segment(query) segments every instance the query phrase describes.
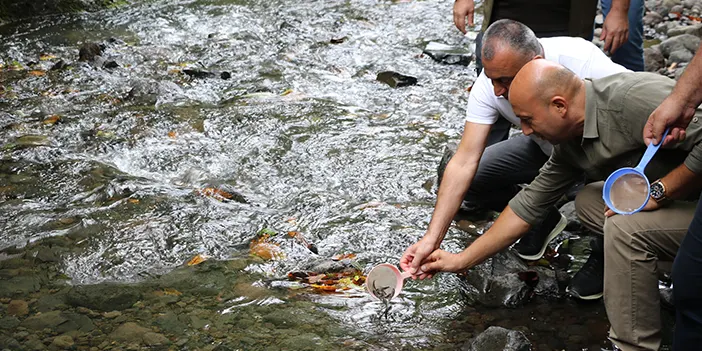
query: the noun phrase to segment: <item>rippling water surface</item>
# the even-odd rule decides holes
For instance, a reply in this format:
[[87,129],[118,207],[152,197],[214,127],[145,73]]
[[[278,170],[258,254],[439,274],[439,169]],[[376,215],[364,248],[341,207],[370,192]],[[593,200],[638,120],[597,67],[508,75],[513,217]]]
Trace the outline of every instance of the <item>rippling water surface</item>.
[[[471,45],[453,26],[450,1],[367,1],[200,0],[196,1],[154,1],[96,13],[34,20],[0,27],[0,63],[19,68],[0,73],[1,166],[0,171],[0,249],[57,236],[73,237],[80,245],[59,263],[74,285],[107,281],[130,282],[167,272],[199,253],[222,260],[247,254],[249,242],[261,228],[301,232],[318,247],[320,257],[352,252],[365,269],[382,262],[396,263],[404,249],[423,235],[433,210],[435,171],[446,143],[459,139],[467,100],[466,89],[475,78],[473,66],[444,65],[420,54],[428,41]],[[405,294],[387,310],[363,294],[307,296],[334,322],[374,348],[433,347],[454,348],[473,334],[462,318],[475,311],[460,300],[455,276],[445,275],[428,282],[409,282]],[[261,274],[271,279],[281,278],[315,256],[293,243],[284,260],[249,265],[242,274]],[[76,61],[79,45],[91,41],[106,44],[105,57],[121,67],[107,70]],[[387,69],[419,78],[418,85],[394,89],[375,80],[376,74]],[[232,305],[255,303],[259,305],[296,304],[297,299],[284,294],[275,294],[253,301],[232,301]],[[464,247],[469,235],[452,227],[443,245],[454,252]],[[196,192],[209,186],[240,195],[236,201],[221,202]],[[232,78],[192,79],[180,72],[187,68],[230,73]],[[73,68],[32,76],[30,69],[48,70],[58,58],[73,64]],[[479,322],[486,326],[495,320],[510,321],[508,309]],[[522,310],[522,320],[535,319],[533,310]],[[57,124],[43,122],[52,115],[61,118]]]

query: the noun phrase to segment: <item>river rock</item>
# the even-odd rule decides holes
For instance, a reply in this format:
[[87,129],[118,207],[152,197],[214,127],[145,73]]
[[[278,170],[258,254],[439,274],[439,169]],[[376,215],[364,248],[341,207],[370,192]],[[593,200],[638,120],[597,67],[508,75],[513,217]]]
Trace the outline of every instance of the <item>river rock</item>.
[[13,316],[24,316],[28,314],[29,312],[28,305],[26,301],[20,300],[12,300],[9,304],[7,308],[7,314]]
[[699,24],[695,24],[687,26],[677,26],[669,30],[665,33],[670,37],[679,36],[679,35],[688,34],[693,35],[698,37],[702,36],[702,24],[698,23]]
[[676,5],[671,8],[670,12],[675,13],[682,13],[684,9],[682,5]]
[[656,72],[660,69],[666,66],[665,58],[661,52],[658,45],[653,46],[645,49],[644,50],[645,71],[650,72]]
[[389,71],[379,72],[375,80],[385,83],[394,88],[408,86],[417,84],[417,78],[400,74],[400,73]]
[[3,281],[0,285],[0,296],[10,296],[15,295],[25,296],[30,293],[38,291],[41,287],[41,277],[35,275],[30,276],[20,276],[14,277],[8,280]]
[[700,43],[700,38],[690,34],[684,34],[667,39],[658,45],[660,49],[662,54],[667,57],[673,52],[679,50],[686,49],[692,52],[696,52],[697,48]]
[[59,311],[50,311],[52,312],[41,313],[31,316],[23,321],[21,324],[22,327],[33,330],[42,330],[46,328],[53,329],[57,328],[60,325],[69,320]]
[[109,319],[113,319],[118,317],[122,315],[123,314],[119,311],[109,311],[111,312],[106,312],[102,315],[106,318]]
[[8,330],[13,329],[20,325],[20,320],[15,317],[10,316],[6,316],[1,318],[0,319],[0,329]]
[[150,346],[157,346],[168,345],[170,344],[170,340],[163,335],[158,333],[152,332],[146,332],[142,337],[142,339],[145,345]]
[[96,57],[101,56],[105,47],[96,43],[85,43],[80,47],[79,52],[79,61],[95,61]]
[[508,250],[504,250],[481,264],[468,271],[462,281],[462,290],[468,303],[479,303],[486,306],[495,307],[513,307],[520,306],[531,298],[533,292],[533,288],[526,284],[519,274],[530,270],[515,254]]
[[67,319],[67,320],[56,327],[55,330],[59,333],[67,333],[71,332],[78,331],[86,333],[93,331],[95,328],[95,326],[90,318],[85,315],[73,312],[68,311],[64,311],[61,315]]
[[645,25],[650,26],[654,26],[662,22],[663,21],[663,17],[659,14],[656,12],[650,11],[652,12],[648,12],[643,18],[643,21]]
[[664,0],[662,4],[662,5],[670,11],[671,11],[673,7],[683,4],[681,0]]
[[683,6],[688,9],[690,9],[696,4],[697,0],[684,0],[683,2]]
[[151,332],[151,330],[143,327],[133,322],[126,322],[120,326],[110,334],[110,339],[121,342],[141,342],[144,335]]
[[531,344],[526,336],[522,332],[511,330],[496,326],[492,326],[483,332],[463,346],[462,351],[531,351]]
[[123,310],[130,307],[142,298],[141,292],[135,287],[122,284],[115,284],[104,283],[95,285],[77,286],[73,287],[67,295],[67,302],[73,306],[80,306],[100,311],[104,311]]
[[668,62],[671,63],[685,63],[690,62],[694,55],[693,53],[688,50],[684,49],[682,50],[677,50],[673,52],[669,55]]
[[440,63],[451,64],[456,64],[465,66],[469,65],[473,58],[473,54],[469,49],[459,46],[453,46],[437,42],[429,42],[423,51],[423,53]]
[[558,298],[564,296],[560,288],[556,272],[552,269],[545,267],[536,266],[530,268],[538,274],[538,283],[534,288],[534,292],[536,295],[543,296],[551,298]]
[[51,344],[54,347],[60,349],[67,349],[71,348],[74,344],[74,341],[72,337],[68,335],[60,335],[60,336],[55,337]]

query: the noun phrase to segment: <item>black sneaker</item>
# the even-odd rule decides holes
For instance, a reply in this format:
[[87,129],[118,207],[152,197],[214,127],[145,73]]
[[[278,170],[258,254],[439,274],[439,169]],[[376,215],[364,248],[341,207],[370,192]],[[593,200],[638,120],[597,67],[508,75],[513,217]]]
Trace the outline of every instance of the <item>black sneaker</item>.
[[567,219],[553,206],[542,223],[534,227],[521,238],[515,246],[518,256],[525,260],[537,260],[541,258],[549,244],[567,225]]
[[566,290],[567,294],[582,300],[593,300],[601,298],[603,294],[604,262],[604,252],[603,248],[604,242],[604,238],[600,236],[591,240],[591,246],[590,255],[588,259],[581,269],[574,276]]

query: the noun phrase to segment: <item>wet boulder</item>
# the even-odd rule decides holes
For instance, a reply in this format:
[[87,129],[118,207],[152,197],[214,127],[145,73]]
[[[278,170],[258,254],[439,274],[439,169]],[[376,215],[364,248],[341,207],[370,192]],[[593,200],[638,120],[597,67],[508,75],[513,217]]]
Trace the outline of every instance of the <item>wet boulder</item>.
[[97,59],[97,57],[102,56],[104,48],[105,49],[104,45],[100,45],[96,43],[85,43],[80,47],[79,52],[79,61],[91,62]]
[[[497,254],[483,263],[468,271],[462,281],[462,291],[468,303],[477,303],[492,307],[517,307],[530,300],[533,294],[533,285],[525,283],[525,272],[531,271],[517,256],[507,249]],[[529,283],[534,280],[530,279]]]
[[679,50],[687,50],[695,53],[700,43],[700,38],[690,34],[683,34],[668,39],[662,42],[659,46],[662,54],[667,57],[673,52]]
[[376,80],[387,84],[393,88],[408,86],[417,84],[417,78],[409,76],[403,75],[399,73],[391,71],[386,71],[378,73]]
[[665,67],[665,58],[659,49],[658,45],[654,45],[654,46],[644,49],[644,53],[645,71],[650,72],[656,72],[660,69]]
[[669,60],[667,60],[671,63],[686,63],[691,61],[694,55],[693,53],[688,50],[684,49],[680,49],[682,50],[677,50],[670,53]]
[[694,24],[687,26],[678,26],[668,31],[667,34],[669,37],[673,37],[685,34],[693,35],[698,37],[702,36],[702,24]]
[[492,326],[465,344],[462,349],[464,351],[527,351],[531,350],[531,344],[526,336],[522,332],[511,330],[496,326]]
[[423,51],[423,53],[438,62],[448,64],[454,64],[468,66],[473,58],[473,54],[469,49],[459,46],[453,46],[436,42],[429,42]]

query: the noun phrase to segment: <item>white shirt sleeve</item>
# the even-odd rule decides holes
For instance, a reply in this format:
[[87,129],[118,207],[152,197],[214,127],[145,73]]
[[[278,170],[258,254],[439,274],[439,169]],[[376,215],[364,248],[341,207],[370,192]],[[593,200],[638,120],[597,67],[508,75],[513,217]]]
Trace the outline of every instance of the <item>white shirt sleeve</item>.
[[474,84],[469,95],[468,104],[466,114],[466,121],[469,122],[481,124],[494,124],[500,116],[499,112],[496,106],[496,97],[495,97],[491,81],[485,76],[484,72],[481,72]]
[[628,69],[614,62],[601,50],[598,47],[594,46],[588,61],[588,71],[586,76],[581,78],[586,78],[597,79],[609,76],[618,73],[630,71]]

